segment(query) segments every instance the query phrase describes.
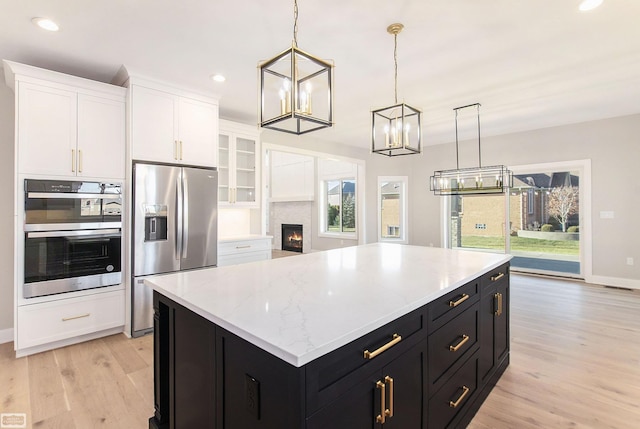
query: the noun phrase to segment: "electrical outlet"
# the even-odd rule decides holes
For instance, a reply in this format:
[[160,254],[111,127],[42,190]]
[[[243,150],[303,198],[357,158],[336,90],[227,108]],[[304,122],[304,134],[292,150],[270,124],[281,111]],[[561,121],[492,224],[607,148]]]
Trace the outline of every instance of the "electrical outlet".
[[634,264],[634,258],[632,257],[627,257],[626,259],[627,265],[633,266]]
[[261,419],[260,418],[260,383],[254,378],[247,374],[245,374],[245,395],[246,411],[251,415],[257,420]]

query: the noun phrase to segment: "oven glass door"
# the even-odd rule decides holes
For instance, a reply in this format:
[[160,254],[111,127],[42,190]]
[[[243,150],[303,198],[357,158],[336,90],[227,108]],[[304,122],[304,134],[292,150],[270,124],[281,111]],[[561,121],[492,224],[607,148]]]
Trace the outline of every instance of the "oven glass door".
[[121,229],[102,229],[100,230],[51,231],[26,232],[25,237],[24,293],[25,298],[111,285],[121,283]]

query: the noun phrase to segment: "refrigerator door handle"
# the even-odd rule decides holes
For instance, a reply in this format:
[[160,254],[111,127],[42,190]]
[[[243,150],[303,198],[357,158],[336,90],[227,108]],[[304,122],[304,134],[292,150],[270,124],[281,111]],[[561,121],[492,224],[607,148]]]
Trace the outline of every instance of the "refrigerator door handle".
[[175,245],[175,259],[178,260],[180,259],[182,252],[182,243],[183,235],[182,231],[183,219],[183,192],[181,183],[182,181],[182,172],[179,173],[176,179],[176,195],[175,232],[176,236]]
[[189,199],[188,178],[188,174],[183,174],[183,179],[182,183],[183,187],[183,219],[182,256],[183,260],[187,258],[188,245],[189,237]]

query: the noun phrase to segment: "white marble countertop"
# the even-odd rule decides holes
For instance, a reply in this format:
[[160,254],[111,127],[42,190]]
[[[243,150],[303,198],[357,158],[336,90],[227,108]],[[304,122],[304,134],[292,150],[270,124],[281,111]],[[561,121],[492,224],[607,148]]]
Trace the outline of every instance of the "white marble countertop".
[[507,255],[393,244],[372,243],[367,245],[350,247],[225,267],[212,268],[154,276],[145,279],[145,283],[155,290],[216,324],[293,365],[299,367],[360,337],[422,306],[510,260],[511,256]]

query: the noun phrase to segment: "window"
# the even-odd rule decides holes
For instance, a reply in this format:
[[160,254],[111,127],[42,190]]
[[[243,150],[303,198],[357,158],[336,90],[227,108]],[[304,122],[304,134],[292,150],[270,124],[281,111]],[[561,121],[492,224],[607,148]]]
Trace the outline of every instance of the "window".
[[407,197],[406,199],[408,179],[407,176],[378,177],[378,241],[389,241],[407,244]]
[[323,183],[324,205],[326,209],[325,213],[324,232],[331,233],[355,235],[356,231],[356,181],[352,178],[344,178],[346,179],[326,180]]

